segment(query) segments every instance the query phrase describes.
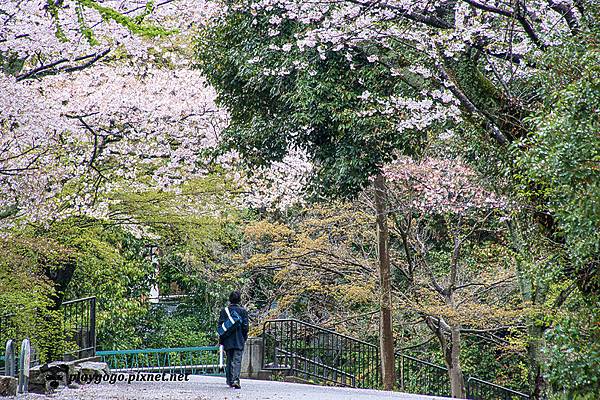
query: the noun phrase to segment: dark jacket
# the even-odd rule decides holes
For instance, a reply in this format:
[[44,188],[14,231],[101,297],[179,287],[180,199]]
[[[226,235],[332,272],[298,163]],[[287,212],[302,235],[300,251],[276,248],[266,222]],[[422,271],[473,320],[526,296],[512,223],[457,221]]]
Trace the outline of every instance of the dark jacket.
[[[243,307],[238,304],[229,304],[230,310],[235,310],[239,314],[242,319],[242,324],[227,336],[224,338],[219,337],[219,344],[224,345],[224,350],[229,350],[234,349],[243,350],[246,341],[248,336],[249,326],[248,313]],[[224,308],[220,312],[218,324],[220,325],[228,318]]]

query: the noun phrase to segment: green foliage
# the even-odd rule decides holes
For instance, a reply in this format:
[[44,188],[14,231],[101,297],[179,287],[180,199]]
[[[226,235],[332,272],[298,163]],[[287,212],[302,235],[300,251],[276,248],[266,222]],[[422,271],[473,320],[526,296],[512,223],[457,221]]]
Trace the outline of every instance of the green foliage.
[[563,317],[553,329],[549,331],[547,335],[548,345],[545,352],[548,359],[546,370],[549,382],[557,393],[563,393],[567,399],[588,399],[597,398],[600,394],[600,349],[600,302],[596,302],[589,305],[580,304],[581,308],[575,313]]
[[205,321],[203,319],[201,314],[191,315],[186,315],[186,313],[176,312],[171,314],[160,308],[155,308],[148,315],[143,326],[140,326],[140,334],[143,340],[143,347],[150,348],[187,347],[211,345],[216,344],[216,339],[214,333],[201,329]]
[[95,37],[92,29],[86,24],[83,13],[83,7],[80,3],[76,9],[77,17],[81,32],[91,46],[97,45],[99,43]]
[[56,358],[64,352],[66,344],[62,334],[61,314],[55,309],[55,298],[56,294],[52,282],[45,276],[45,269],[54,267],[72,256],[67,249],[50,240],[26,237],[14,237],[0,240],[0,316],[1,322],[0,341],[2,345],[10,338],[19,342],[24,338],[28,337],[32,342],[33,347],[39,352],[40,360],[45,361]]
[[600,262],[600,132],[600,52],[598,45],[600,34],[596,32],[581,40],[549,52],[545,63],[547,67],[540,78],[546,82],[542,87],[545,99],[538,113],[528,120],[534,134],[517,146],[527,150],[519,152],[519,161],[525,170],[523,191],[526,195],[543,200],[543,207],[547,207],[558,223],[559,240],[565,241],[571,263],[577,268],[582,290],[589,292],[600,292],[599,268]]
[[[385,65],[369,63],[365,49],[358,48],[349,50],[353,58],[352,63],[339,52],[327,52],[322,59],[317,48],[302,53],[293,49],[288,52],[270,50],[269,45],[280,46],[291,41],[302,26],[288,21],[281,29],[282,33],[274,38],[268,35],[270,27],[266,17],[259,17],[256,24],[252,15],[232,12],[222,21],[207,28],[197,40],[197,64],[218,92],[218,99],[231,113],[231,122],[224,135],[227,148],[234,148],[252,165],[264,165],[281,160],[290,149],[303,149],[315,163],[316,169],[312,182],[313,196],[352,196],[368,185],[368,178],[378,172],[381,165],[393,158],[397,148],[409,154],[417,151],[424,132],[399,133],[395,124],[401,116],[372,112],[368,103],[359,98],[368,87],[374,97],[396,94],[401,95],[412,92],[414,83],[405,77],[393,76]],[[387,59],[403,53],[403,58],[417,57],[405,49],[402,53],[381,54],[380,58],[395,64],[400,61]],[[308,64],[308,68],[296,68],[302,64]],[[273,73],[264,73],[265,67]]]
[[60,40],[64,42],[68,41],[68,40],[62,28],[60,23],[59,12],[59,7],[58,2],[53,0],[49,0],[47,3],[48,7],[48,11],[52,18],[56,27],[56,37]]
[[[133,18],[112,8],[103,5],[99,2],[95,0],[76,0],[76,11],[81,33],[92,46],[99,43],[94,36],[93,30],[86,24],[83,13],[84,7],[92,9],[98,12],[103,19],[107,21],[112,21],[126,28],[133,33],[148,38],[161,37],[176,33],[172,30],[167,30],[162,27],[144,22],[144,18],[154,11],[154,0],[147,0],[143,13]],[[69,41],[62,28],[60,16],[62,2],[55,0],[48,0],[47,5],[47,9],[56,27],[56,36],[62,41]]]
[[527,378],[528,374],[529,366],[524,353],[515,351],[504,343],[505,339],[512,340],[508,332],[500,332],[497,336],[496,343],[471,336],[466,337],[462,347],[461,358],[461,363],[464,369],[466,375],[489,381],[512,389],[527,393],[529,390]]
[[135,333],[137,322],[146,313],[147,307],[144,303],[144,297],[150,286],[149,278],[152,274],[153,270],[144,253],[144,242],[134,237],[118,226],[108,225],[102,222],[89,219],[69,219],[54,224],[47,230],[43,232],[44,236],[57,238],[61,245],[69,248],[76,260],[76,269],[64,297],[70,299],[92,296],[97,297],[97,341],[100,348],[131,348],[137,346],[140,342]]
[[167,30],[159,26],[143,23],[143,19],[152,9],[152,1],[147,2],[145,12],[141,18],[132,18],[109,7],[104,6],[94,0],[77,0],[78,3],[85,7],[93,9],[99,13],[104,20],[109,21],[111,20],[126,28],[135,34],[145,37],[151,38],[165,36],[174,33],[174,31]]

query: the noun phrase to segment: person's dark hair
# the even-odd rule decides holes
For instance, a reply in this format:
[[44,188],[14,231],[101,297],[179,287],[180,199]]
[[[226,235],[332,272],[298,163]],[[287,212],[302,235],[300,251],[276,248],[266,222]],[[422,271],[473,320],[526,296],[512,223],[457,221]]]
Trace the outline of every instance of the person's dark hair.
[[239,304],[241,301],[241,295],[239,291],[234,291],[230,293],[229,298],[229,302],[233,304]]

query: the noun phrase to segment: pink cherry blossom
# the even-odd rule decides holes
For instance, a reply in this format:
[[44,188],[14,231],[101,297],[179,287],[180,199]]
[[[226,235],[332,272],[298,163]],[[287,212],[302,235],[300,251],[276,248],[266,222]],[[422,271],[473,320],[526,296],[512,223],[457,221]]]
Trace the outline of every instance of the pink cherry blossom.
[[427,158],[421,161],[416,161],[408,157],[402,157],[384,168],[384,173],[396,203],[393,207],[417,210],[424,213],[464,215],[480,211],[486,212],[492,210],[506,209],[509,204],[506,199],[490,190],[483,187],[480,179],[474,171],[462,161],[431,158]]

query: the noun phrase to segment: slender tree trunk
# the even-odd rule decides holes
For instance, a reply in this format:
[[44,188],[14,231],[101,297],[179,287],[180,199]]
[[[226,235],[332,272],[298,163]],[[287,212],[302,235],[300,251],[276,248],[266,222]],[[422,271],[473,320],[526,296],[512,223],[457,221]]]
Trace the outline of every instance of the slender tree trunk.
[[[530,253],[529,246],[520,233],[522,229],[517,222],[509,224],[513,248],[522,256],[516,259],[516,273],[520,291],[522,298],[525,302],[529,302],[533,305],[541,304],[545,302],[548,289],[548,285],[543,283],[544,279],[540,279],[540,270],[544,270],[546,266],[537,265],[533,273],[523,266],[521,259],[532,260],[533,256]],[[542,359],[541,350],[543,343],[544,328],[536,324],[536,315],[529,322],[527,352],[529,367],[528,379],[530,396],[532,400],[543,400],[547,399],[547,383],[542,372]]]
[[529,376],[529,382],[531,390],[531,400],[543,400],[547,399],[547,384],[541,368],[542,362],[542,357],[541,350],[543,343],[544,328],[534,324],[529,327],[529,341],[527,349],[530,367]]
[[383,385],[385,390],[392,390],[395,385],[395,365],[394,342],[392,326],[391,272],[390,270],[389,247],[389,237],[387,221],[387,196],[383,174],[378,174],[374,181],[375,195],[375,203],[377,215],[378,265],[379,263],[380,289],[380,343],[381,365]]
[[451,333],[450,348],[448,349],[449,355],[449,362],[448,369],[451,387],[451,396],[454,398],[459,398],[464,399],[466,396],[464,382],[464,378],[460,362],[460,354],[461,342],[460,327],[456,326],[451,326]]
[[456,398],[465,398],[466,394],[463,374],[460,362],[461,336],[460,331],[460,325],[455,325],[449,324],[439,317],[427,317],[425,322],[436,336],[440,344],[441,349],[444,356],[444,361],[447,368],[451,391],[451,397]]

